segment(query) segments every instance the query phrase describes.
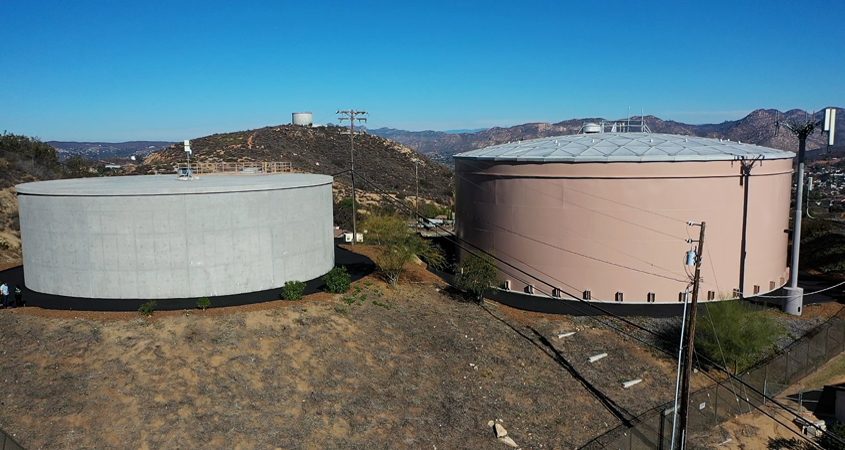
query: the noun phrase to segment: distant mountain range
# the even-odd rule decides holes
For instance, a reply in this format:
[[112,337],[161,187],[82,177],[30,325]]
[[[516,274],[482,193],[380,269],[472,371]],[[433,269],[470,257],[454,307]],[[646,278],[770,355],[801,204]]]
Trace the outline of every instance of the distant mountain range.
[[488,128],[476,128],[474,129],[462,129],[444,130],[445,133],[454,134],[458,134],[473,133],[486,130]]
[[[622,122],[627,119],[577,118],[554,123],[529,123],[506,128],[497,127],[475,132],[459,133],[436,131],[408,131],[389,128],[370,129],[368,132],[403,144],[444,163],[451,164],[453,154],[498,144],[544,137],[573,134],[577,133],[583,124],[590,122]],[[742,119],[714,124],[695,125],[663,119],[653,116],[646,116],[645,121],[653,133],[666,133],[728,139],[780,149],[795,151],[797,147],[797,140],[790,131],[777,125],[793,120],[801,120],[810,116],[807,112],[797,109],[784,112],[773,109],[759,109],[752,112]],[[826,137],[817,132],[808,139],[807,148],[811,150],[824,147],[826,143]],[[837,129],[838,143],[845,138],[845,110],[837,108],[838,125]],[[816,117],[823,120],[823,111]]]
[[132,141],[116,143],[98,142],[77,142],[55,141],[49,141],[45,143],[56,149],[61,159],[66,159],[72,156],[82,156],[89,159],[98,160],[118,158],[122,159],[135,155],[143,157],[154,151],[162,149],[173,144],[173,142],[161,141]]

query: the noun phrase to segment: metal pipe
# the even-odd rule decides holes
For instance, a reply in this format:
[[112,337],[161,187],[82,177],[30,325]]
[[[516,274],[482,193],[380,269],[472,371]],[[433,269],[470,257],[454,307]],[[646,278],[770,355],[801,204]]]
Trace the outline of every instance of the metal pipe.
[[681,334],[680,339],[679,346],[675,393],[673,407],[673,419],[671,445],[671,449],[675,450],[678,412],[678,405],[680,389],[681,373],[681,368],[683,353],[683,346],[686,322],[689,291],[687,290],[684,296],[684,306],[682,318]]
[[808,177],[807,188],[807,192],[806,211],[807,217],[812,219],[814,218],[810,213],[810,194],[812,191],[812,177]]

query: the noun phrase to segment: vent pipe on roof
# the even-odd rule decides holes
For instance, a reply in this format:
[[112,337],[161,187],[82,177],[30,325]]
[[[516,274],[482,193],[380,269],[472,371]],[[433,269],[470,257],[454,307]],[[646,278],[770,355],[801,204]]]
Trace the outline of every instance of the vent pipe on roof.
[[583,133],[587,134],[591,134],[600,133],[602,130],[602,126],[598,124],[594,123],[588,123],[583,126]]

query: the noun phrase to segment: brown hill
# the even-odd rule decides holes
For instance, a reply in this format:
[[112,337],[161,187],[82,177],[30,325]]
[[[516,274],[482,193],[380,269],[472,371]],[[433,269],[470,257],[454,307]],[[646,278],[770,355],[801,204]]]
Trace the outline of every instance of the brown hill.
[[[251,130],[212,135],[191,140],[194,161],[210,162],[290,161],[295,171],[333,175],[346,171],[350,164],[350,146],[348,130],[338,126],[308,127],[289,125],[280,125]],[[451,195],[451,170],[404,145],[370,134],[355,135],[355,150],[356,172],[387,191],[410,197],[415,193],[415,160],[419,162],[419,176],[420,196],[440,202],[447,202]],[[150,154],[143,162],[152,170],[172,170],[173,164],[186,161],[181,143]],[[350,182],[347,173],[336,177],[343,185],[341,191]],[[361,181],[356,187],[366,191],[374,190]]]
[[54,148],[36,139],[18,135],[3,133],[0,137],[0,265],[20,259],[20,238],[18,209],[14,186],[19,183],[44,179],[58,178],[66,175],[67,171],[66,167],[59,163],[58,154]]

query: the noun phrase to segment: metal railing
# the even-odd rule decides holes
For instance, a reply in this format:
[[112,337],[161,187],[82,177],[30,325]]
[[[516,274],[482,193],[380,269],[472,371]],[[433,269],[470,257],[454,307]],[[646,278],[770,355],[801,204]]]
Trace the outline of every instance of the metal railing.
[[186,163],[180,163],[175,166],[176,173],[181,173],[190,167],[192,173],[197,174],[224,173],[287,173],[293,171],[291,162],[282,162],[278,161],[264,162],[259,161],[257,162],[193,162],[189,165]]
[[[845,311],[840,310],[836,315],[812,330],[783,350],[739,376],[746,383],[770,397],[777,396],[790,386],[811,373],[845,350]],[[759,406],[766,405],[766,399],[762,396],[736,382],[726,379],[691,394],[688,426],[690,439],[703,433],[711,433],[714,427],[735,417],[755,410],[749,403]],[[581,448],[591,449],[606,448],[626,450],[637,449],[669,449],[671,445],[673,415],[672,411],[673,403],[669,401],[640,415],[630,428],[622,425],[595,438]]]

